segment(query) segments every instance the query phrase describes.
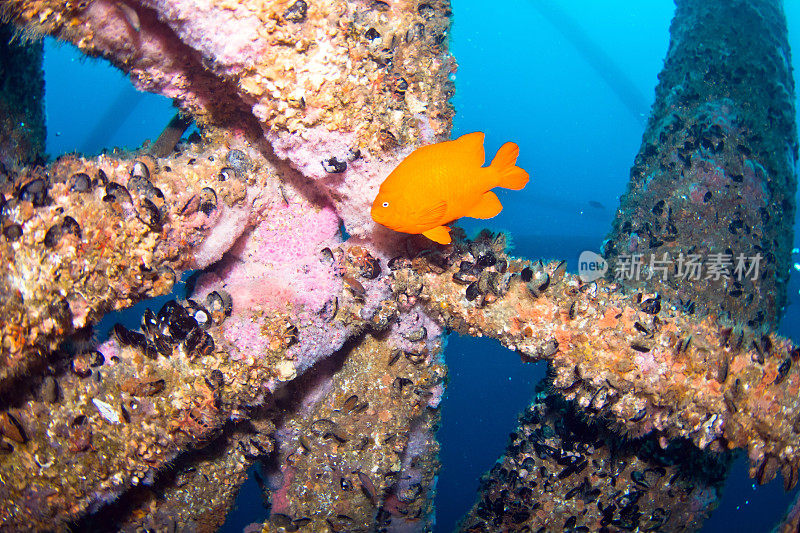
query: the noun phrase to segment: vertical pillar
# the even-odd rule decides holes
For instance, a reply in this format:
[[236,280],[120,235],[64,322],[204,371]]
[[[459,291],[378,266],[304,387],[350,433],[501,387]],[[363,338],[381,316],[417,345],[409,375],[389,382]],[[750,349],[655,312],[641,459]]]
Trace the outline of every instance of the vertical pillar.
[[26,42],[16,35],[14,26],[0,23],[0,178],[20,165],[33,163],[44,154],[46,135],[44,113],[44,78],[42,69],[43,47],[42,41]]
[[794,90],[785,18],[780,0],[677,0],[670,45],[656,91],[656,100],[620,206],[604,248],[612,270],[629,288],[650,290],[684,306],[687,311],[723,313],[754,328],[777,325],[785,306],[795,208],[797,141],[794,104]]

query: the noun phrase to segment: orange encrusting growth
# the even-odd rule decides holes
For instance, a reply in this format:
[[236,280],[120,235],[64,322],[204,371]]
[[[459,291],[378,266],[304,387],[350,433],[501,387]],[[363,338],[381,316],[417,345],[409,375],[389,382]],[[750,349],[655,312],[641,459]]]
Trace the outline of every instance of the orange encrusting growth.
[[413,234],[422,234],[440,244],[451,243],[450,228],[445,225],[463,216],[485,219],[494,217],[503,209],[498,197],[489,189],[499,187],[520,190],[527,184],[529,177],[526,171],[516,166],[519,149],[515,143],[506,143],[498,151],[490,166],[484,168],[485,156],[483,147],[484,133],[474,132],[454,140],[421,147],[410,154],[383,182],[372,206],[371,215],[376,222],[396,231]]

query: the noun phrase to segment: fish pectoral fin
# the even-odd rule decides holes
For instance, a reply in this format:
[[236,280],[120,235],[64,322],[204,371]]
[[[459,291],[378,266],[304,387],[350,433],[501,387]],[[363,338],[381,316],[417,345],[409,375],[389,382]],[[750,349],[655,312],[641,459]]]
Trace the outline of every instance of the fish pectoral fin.
[[465,213],[465,216],[482,219],[492,218],[501,212],[503,207],[495,193],[488,191],[482,195],[477,204],[476,204]]
[[422,211],[415,217],[419,225],[426,226],[435,224],[439,224],[446,221],[443,220],[447,209],[447,204],[443,200]]
[[422,233],[427,238],[436,242],[440,244],[450,244],[452,241],[450,234],[450,228],[446,226],[438,226]]

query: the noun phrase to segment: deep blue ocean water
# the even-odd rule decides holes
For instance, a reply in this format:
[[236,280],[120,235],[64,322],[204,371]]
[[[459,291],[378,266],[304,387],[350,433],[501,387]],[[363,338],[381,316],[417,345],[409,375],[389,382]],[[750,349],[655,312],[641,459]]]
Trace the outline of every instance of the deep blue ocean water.
[[[465,221],[462,225],[472,232],[483,226],[512,233],[516,256],[567,259],[573,272],[580,250],[598,250],[628,179],[628,172],[638,148],[669,38],[668,27],[674,8],[672,0],[649,0],[645,2],[581,0],[507,0],[503,2],[452,0],[454,15],[450,49],[457,59],[454,136],[478,130],[485,131],[487,158],[505,141],[516,141],[522,150],[518,164],[532,173],[532,181],[523,192],[497,191],[506,209],[490,221]],[[489,340],[451,337],[446,353],[450,376],[440,432],[442,470],[437,485],[437,532],[448,532],[473,503],[479,475],[489,469],[504,449],[508,433],[514,429],[517,415],[531,399],[534,385],[545,374],[543,365],[523,365],[515,354]],[[84,59],[72,47],[46,42],[47,148],[51,157],[70,151],[96,152],[108,146],[138,147],[144,139],[155,139],[174,112],[168,99],[137,92],[122,75],[101,61]],[[756,487],[746,474],[746,463],[738,460],[729,479],[721,506],[704,528],[704,532],[768,531],[788,506],[792,496],[784,493],[779,479],[764,487]],[[242,492],[240,503],[223,530],[233,532],[265,516],[257,486],[251,480]],[[800,343],[800,272],[792,272],[788,306],[780,331]],[[800,2],[791,0],[785,3],[790,41],[796,57],[800,57]],[[590,206],[589,201],[602,203],[603,208]]]

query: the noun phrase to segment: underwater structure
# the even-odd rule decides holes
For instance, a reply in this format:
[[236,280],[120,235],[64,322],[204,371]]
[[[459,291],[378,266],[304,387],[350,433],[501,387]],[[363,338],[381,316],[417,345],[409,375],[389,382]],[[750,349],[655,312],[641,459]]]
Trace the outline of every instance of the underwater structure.
[[0,115],[2,122],[0,126],[0,180],[5,180],[9,169],[14,169],[20,165],[36,163],[44,154],[45,138],[44,107],[44,81],[42,69],[43,42],[24,42],[24,39],[15,39],[15,29],[10,25],[0,23]]
[[[795,207],[797,146],[794,99],[785,22],[780,2],[678,2],[671,28],[670,44],[641,148],[603,253],[610,263],[607,277],[643,299],[642,310],[651,311],[667,302],[690,314],[723,316],[735,328],[745,326],[763,332],[777,325],[785,300]],[[572,408],[558,404],[553,393],[542,392],[521,418],[505,454],[484,480],[479,500],[461,527],[467,532],[519,528],[555,530],[579,527],[677,531],[698,529],[714,506],[731,456],[723,453],[700,453],[680,440],[658,446],[654,436],[623,442],[577,416]],[[725,393],[730,400],[742,381],[730,372],[729,362],[701,359],[689,364],[705,366],[720,384],[733,380],[734,387]],[[662,324],[634,323],[640,338],[632,344],[639,352],[652,353],[647,341]],[[591,413],[601,413],[610,400],[608,390],[601,388],[592,398],[584,397],[580,405]],[[776,465],[762,463],[751,472],[761,483],[772,478]],[[757,337],[751,341],[763,359],[763,341]],[[788,477],[787,489],[797,481]]]
[[[447,1],[380,1],[166,2],[70,2],[8,0],[1,14],[30,34],[50,34],[119,65],[139,88],[173,97],[185,118],[158,141],[135,152],[111,151],[95,156],[66,155],[48,164],[15,167],[2,187],[0,398],[0,518],[9,529],[50,528],[68,524],[117,530],[213,530],[221,524],[251,464],[268,459],[264,481],[272,512],[262,531],[429,531],[438,449],[434,434],[447,371],[440,356],[446,330],[495,338],[529,361],[548,360],[552,388],[524,413],[509,458],[526,469],[499,467],[489,483],[548,484],[538,508],[513,507],[493,494],[481,519],[511,526],[546,527],[537,514],[557,512],[565,527],[588,527],[582,520],[640,520],[653,527],[692,522],[709,507],[723,464],[708,474],[707,488],[692,486],[660,452],[673,440],[708,451],[746,448],[759,482],[781,473],[788,488],[798,481],[799,348],[768,330],[780,314],[781,298],[768,300],[764,291],[785,294],[783,225],[749,222],[750,233],[776,239],[771,279],[741,286],[743,305],[711,306],[713,294],[698,286],[697,307],[683,303],[690,291],[606,280],[587,282],[565,271],[565,264],[510,257],[502,235],[457,236],[446,248],[374,226],[368,210],[380,182],[414,147],[450,137],[453,59],[446,49],[451,7]],[[710,160],[723,166],[744,153],[753,176],[718,185],[716,211],[727,216],[725,199],[762,179],[765,193],[739,208],[748,217],[775,199],[788,214],[795,185],[788,165],[796,159],[793,96],[782,11],[776,1],[754,3],[765,57],[785,54],[763,82],[771,111],[736,108],[738,95],[731,92],[727,123],[706,116],[717,93],[687,93],[680,123],[655,109],[620,217],[659,202],[667,223],[680,227],[665,177],[657,200],[636,189],[639,166],[656,169],[660,147],[648,140],[667,122],[676,138],[694,134],[688,159],[696,180],[710,190]],[[115,324],[112,338],[96,346],[90,328],[106,313],[170,291],[187,271],[193,271],[185,296],[143,313],[139,329]],[[680,2],[672,36],[745,2]],[[676,38],[666,68],[691,74],[704,60],[687,57]],[[621,451],[630,457],[623,466],[611,451],[617,431],[651,439]],[[614,500],[597,479],[603,471],[626,488],[627,498]],[[202,128],[202,138],[176,142],[188,116]],[[580,409],[607,420],[607,427],[580,429]],[[783,130],[743,119],[763,112],[786,126]],[[658,98],[674,95],[665,85],[691,85],[664,74]],[[591,515],[566,510],[594,497]],[[724,147],[699,138],[713,126]],[[608,241],[623,243],[624,221],[620,221]],[[732,245],[709,229],[708,241]]]

